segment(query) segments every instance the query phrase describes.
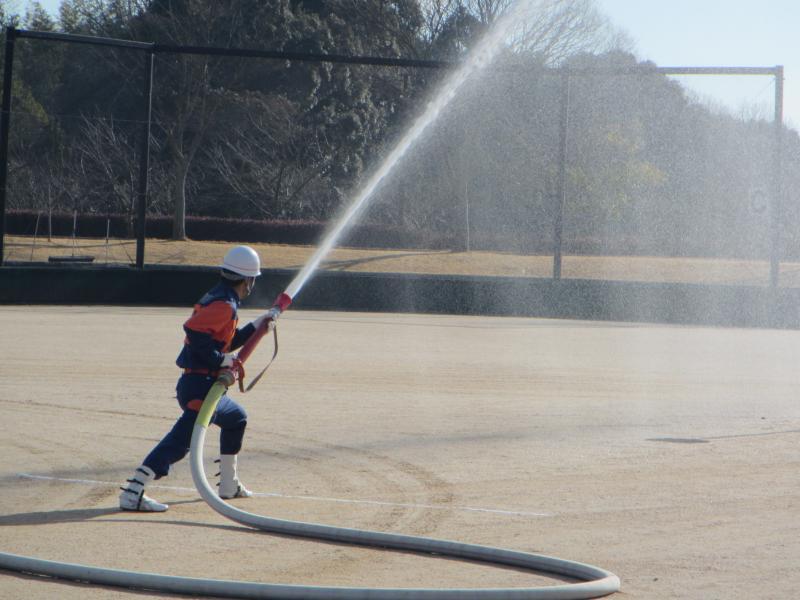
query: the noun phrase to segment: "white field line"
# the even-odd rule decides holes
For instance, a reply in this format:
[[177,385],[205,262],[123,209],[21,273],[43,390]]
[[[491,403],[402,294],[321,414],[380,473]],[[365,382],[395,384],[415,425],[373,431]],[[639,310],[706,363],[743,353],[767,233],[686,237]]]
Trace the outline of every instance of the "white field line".
[[[519,511],[461,506],[452,506],[393,502],[369,500],[348,499],[302,495],[290,495],[278,493],[260,492],[253,492],[254,496],[269,497],[350,504],[356,504],[438,510],[463,511],[495,514],[509,516],[538,517],[553,517],[554,513]],[[119,483],[115,482],[81,479],[62,478],[49,476],[36,475],[25,473],[17,473],[18,477],[29,479],[88,485],[97,485],[119,487]],[[172,486],[156,484],[151,484],[147,487],[184,492],[196,492],[195,488]]]

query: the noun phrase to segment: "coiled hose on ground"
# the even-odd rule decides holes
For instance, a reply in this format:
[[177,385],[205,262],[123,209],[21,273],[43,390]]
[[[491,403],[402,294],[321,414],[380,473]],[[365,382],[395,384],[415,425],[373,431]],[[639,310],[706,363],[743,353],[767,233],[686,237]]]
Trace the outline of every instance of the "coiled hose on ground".
[[471,600],[574,600],[596,598],[614,593],[620,589],[620,579],[612,573],[591,565],[535,554],[471,544],[404,535],[376,532],[270,518],[243,511],[221,500],[208,483],[203,467],[203,449],[206,431],[217,404],[230,382],[218,381],[211,389],[197,418],[192,438],[190,460],[194,482],[202,498],[218,513],[238,523],[265,531],[286,535],[373,547],[416,552],[531,570],[579,580],[577,583],[531,588],[431,589],[419,588],[358,588],[287,585],[182,577],[103,568],[86,565],[57,562],[0,552],[0,568],[20,572],[97,584],[192,595],[234,598],[334,600],[343,599],[399,600],[404,599],[435,600],[448,599]]

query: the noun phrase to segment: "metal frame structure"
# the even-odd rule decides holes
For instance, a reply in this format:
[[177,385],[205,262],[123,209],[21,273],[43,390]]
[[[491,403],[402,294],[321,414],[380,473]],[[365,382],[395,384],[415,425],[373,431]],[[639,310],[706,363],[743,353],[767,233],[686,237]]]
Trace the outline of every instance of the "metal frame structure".
[[151,121],[152,117],[152,91],[155,54],[186,54],[268,59],[301,62],[318,62],[356,64],[378,66],[446,69],[453,64],[442,61],[434,61],[326,54],[308,54],[252,49],[239,49],[193,46],[178,46],[118,39],[61,33],[24,30],[8,27],[6,33],[2,104],[0,115],[0,267],[4,262],[4,241],[5,224],[8,150],[11,109],[11,97],[14,51],[16,40],[25,38],[61,42],[117,47],[139,50],[145,53],[144,66],[144,85],[142,101],[143,122],[141,136],[141,159],[138,184],[136,237],[137,235],[136,268],[144,269],[144,257]]
[[571,77],[592,75],[619,76],[641,74],[682,75],[728,75],[773,76],[775,80],[774,107],[774,129],[773,164],[770,195],[770,231],[771,235],[770,268],[770,287],[777,287],[779,282],[780,242],[779,217],[782,203],[782,139],[784,98],[783,94],[784,67],[779,65],[772,67],[638,67],[600,70],[560,68],[562,80],[560,124],[560,141],[559,176],[557,192],[557,208],[555,229],[553,279],[561,279],[563,214],[566,197],[566,170],[568,143],[570,88]]
[[[6,31],[4,70],[0,119],[0,268],[4,263],[4,251],[8,150],[11,110],[11,92],[15,41],[22,38],[128,48],[144,52],[144,83],[142,101],[143,120],[140,145],[141,157],[137,192],[136,267],[143,270],[148,190],[148,181],[154,59],[155,54],[186,54],[254,58],[300,62],[318,62],[435,69],[451,68],[456,65],[452,62],[327,54],[309,54],[264,50],[172,45],[62,33],[21,30],[9,26]],[[561,279],[564,209],[566,198],[566,170],[568,147],[570,81],[573,77],[594,75],[613,76],[650,74],[675,75],[738,75],[771,76],[775,78],[774,110],[774,125],[775,129],[770,197],[770,287],[777,287],[779,282],[780,244],[779,220],[782,190],[781,173],[782,164],[783,94],[784,66],[767,67],[636,67],[613,69],[586,69],[564,68],[553,69],[552,73],[561,76],[561,107],[559,121],[559,165],[556,189],[556,213],[554,223],[553,279]]]

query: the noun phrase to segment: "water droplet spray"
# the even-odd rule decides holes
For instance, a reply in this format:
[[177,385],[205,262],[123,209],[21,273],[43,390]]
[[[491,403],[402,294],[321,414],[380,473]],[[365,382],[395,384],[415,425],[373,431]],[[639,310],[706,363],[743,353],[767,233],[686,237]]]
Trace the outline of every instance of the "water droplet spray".
[[435,97],[404,135],[378,168],[360,189],[341,216],[327,233],[311,258],[292,281],[282,296],[294,299],[319,266],[323,258],[332,250],[344,233],[356,220],[359,214],[366,206],[380,184],[455,96],[464,83],[487,66],[497,54],[513,28],[531,8],[532,0],[518,0],[495,24],[480,41],[467,58],[466,62],[448,77]]

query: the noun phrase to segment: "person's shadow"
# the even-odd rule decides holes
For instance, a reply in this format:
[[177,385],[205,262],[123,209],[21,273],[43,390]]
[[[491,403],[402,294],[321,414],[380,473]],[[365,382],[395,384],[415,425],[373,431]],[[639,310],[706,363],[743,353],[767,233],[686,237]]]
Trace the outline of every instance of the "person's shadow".
[[[115,506],[105,508],[62,510],[43,511],[0,515],[0,527],[42,525],[57,523],[77,522],[89,520],[108,521],[116,521],[121,519],[105,518],[114,515],[132,514],[136,511],[124,511]],[[178,521],[167,521],[160,519],[156,522],[182,525],[203,526],[206,524],[192,522]],[[200,497],[195,499],[170,502],[170,506],[204,502]],[[155,521],[151,519],[141,519],[148,521]],[[207,525],[211,527],[219,527],[216,525]],[[137,513],[142,515],[148,513]],[[239,530],[240,527],[233,527]]]

